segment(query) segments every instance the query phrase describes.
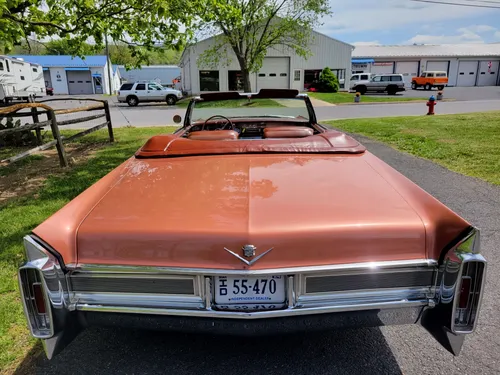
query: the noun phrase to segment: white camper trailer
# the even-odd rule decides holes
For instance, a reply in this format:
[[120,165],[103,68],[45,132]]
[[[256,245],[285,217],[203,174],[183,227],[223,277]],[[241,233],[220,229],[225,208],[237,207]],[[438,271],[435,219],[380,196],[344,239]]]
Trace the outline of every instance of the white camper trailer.
[[8,103],[14,100],[25,100],[29,102],[34,102],[35,98],[45,95],[45,86],[42,66],[38,64],[26,62],[21,59],[0,55],[0,103]]

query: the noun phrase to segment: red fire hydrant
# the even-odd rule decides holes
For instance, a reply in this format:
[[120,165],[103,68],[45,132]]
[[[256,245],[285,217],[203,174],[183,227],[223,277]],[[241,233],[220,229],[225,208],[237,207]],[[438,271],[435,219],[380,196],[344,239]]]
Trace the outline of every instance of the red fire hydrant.
[[434,108],[437,103],[436,102],[434,95],[432,95],[429,99],[427,103],[425,104],[428,106],[428,110],[427,115],[434,115]]

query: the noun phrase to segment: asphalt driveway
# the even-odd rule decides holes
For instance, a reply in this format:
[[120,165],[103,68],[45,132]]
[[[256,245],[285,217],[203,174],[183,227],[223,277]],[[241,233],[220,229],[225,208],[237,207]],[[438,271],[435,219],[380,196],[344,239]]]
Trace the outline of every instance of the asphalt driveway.
[[499,261],[496,255],[500,241],[500,188],[472,178],[453,173],[433,163],[398,152],[386,146],[362,137],[357,137],[375,154],[400,171],[482,230],[482,250],[489,261],[486,289],[479,326],[476,333],[467,338],[460,356],[454,357],[439,346],[423,328],[416,326],[405,326],[350,330],[291,336],[273,336],[265,340],[188,334],[173,334],[132,330],[90,329],[81,334],[66,350],[50,362],[42,358],[38,360],[34,372],[38,374],[70,373],[77,374],[268,374],[453,374],[500,374],[500,302],[500,286]]

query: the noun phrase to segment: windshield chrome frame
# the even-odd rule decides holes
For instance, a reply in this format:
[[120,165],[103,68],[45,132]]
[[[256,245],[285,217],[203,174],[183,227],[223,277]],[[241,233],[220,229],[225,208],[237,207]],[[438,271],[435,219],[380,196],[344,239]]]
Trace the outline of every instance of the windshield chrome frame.
[[[308,122],[312,125],[313,124],[317,124],[317,120],[313,106],[311,100],[307,94],[299,94],[295,96],[295,99],[300,99],[304,100],[308,114],[309,118]],[[186,128],[192,125],[191,121],[192,117],[193,110],[196,103],[205,101],[199,96],[194,96],[190,101],[186,110],[183,124],[183,128]],[[258,95],[258,93],[240,93],[241,99],[244,99],[250,97],[250,98],[254,95]],[[220,99],[221,102],[225,99]],[[285,99],[291,99],[289,98],[282,98]],[[233,100],[232,98],[227,100]]]

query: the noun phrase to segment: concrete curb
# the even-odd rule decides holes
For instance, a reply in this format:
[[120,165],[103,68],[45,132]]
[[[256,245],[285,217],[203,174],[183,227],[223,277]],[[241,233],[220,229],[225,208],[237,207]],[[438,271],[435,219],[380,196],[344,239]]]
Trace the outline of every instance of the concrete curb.
[[[397,104],[406,104],[421,103],[425,103],[428,101],[426,100],[410,100],[412,101],[407,101],[377,102],[363,102],[357,103],[351,102],[353,103],[339,103],[335,104],[338,106],[345,105],[376,105]],[[457,100],[455,99],[445,99],[441,100],[436,102],[452,102]]]

